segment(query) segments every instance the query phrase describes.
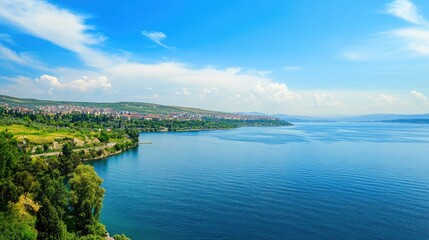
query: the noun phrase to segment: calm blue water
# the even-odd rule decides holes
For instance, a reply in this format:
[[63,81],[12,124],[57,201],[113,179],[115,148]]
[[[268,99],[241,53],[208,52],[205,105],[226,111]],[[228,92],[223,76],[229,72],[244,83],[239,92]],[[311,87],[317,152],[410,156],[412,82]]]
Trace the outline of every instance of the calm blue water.
[[106,193],[101,218],[111,234],[124,232],[133,239],[329,239],[429,239],[429,125],[374,123],[307,123],[283,128],[244,128],[232,130],[179,133],[144,133],[140,135],[140,141],[152,141],[153,145],[141,145],[136,149],[117,156],[91,163],[105,182]]

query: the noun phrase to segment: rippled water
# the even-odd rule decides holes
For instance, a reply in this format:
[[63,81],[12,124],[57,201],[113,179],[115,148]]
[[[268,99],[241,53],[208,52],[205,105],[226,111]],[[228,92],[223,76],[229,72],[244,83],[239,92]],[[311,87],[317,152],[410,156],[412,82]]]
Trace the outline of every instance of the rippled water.
[[144,133],[140,135],[140,141],[152,141],[153,145],[141,145],[136,149],[104,160],[92,162],[98,173],[105,181],[103,185],[107,189],[101,219],[111,233],[125,233],[133,239],[384,239],[429,239],[429,125],[374,123],[307,123],[283,128],[244,128],[232,130],[179,133]]

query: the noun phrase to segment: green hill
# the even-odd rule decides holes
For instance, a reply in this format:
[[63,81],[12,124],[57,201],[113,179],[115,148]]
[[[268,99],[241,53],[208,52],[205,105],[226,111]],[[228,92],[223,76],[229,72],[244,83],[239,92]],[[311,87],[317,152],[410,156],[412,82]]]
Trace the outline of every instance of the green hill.
[[106,108],[110,108],[117,111],[125,111],[141,113],[152,114],[168,114],[176,112],[184,113],[203,114],[223,114],[219,112],[212,111],[195,108],[172,106],[168,106],[150,103],[136,102],[124,102],[108,103],[86,102],[61,101],[43,100],[32,99],[11,97],[11,96],[0,95],[0,104],[7,104],[11,107],[20,106],[31,107],[29,108],[40,106],[54,106],[65,105],[87,107]]

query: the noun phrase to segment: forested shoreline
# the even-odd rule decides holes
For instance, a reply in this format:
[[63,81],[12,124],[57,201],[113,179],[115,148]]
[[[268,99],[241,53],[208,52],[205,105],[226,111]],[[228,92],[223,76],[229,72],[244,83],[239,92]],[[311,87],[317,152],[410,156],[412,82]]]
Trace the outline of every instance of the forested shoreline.
[[[0,204],[1,208],[0,217],[0,239],[104,239],[106,235],[106,228],[99,220],[105,190],[101,186],[102,180],[91,166],[83,164],[79,157],[68,144],[64,145],[61,155],[57,158],[44,159],[40,158],[33,159],[19,147],[17,142],[13,135],[7,132],[0,132]],[[115,239],[126,239],[122,236],[115,236]]]
[[[102,122],[97,116],[83,116],[79,119],[72,115],[65,115],[51,116],[31,114],[23,114],[8,112],[3,109],[0,113],[0,126],[4,127],[5,131],[0,132],[0,239],[77,239],[105,239],[107,233],[106,228],[99,220],[105,190],[101,186],[102,180],[91,166],[83,164],[83,160],[89,156],[94,158],[98,155],[97,151],[80,151],[74,140],[80,136],[98,140],[86,145],[95,148],[100,148],[114,138],[116,142],[111,148],[102,151],[123,151],[138,144],[138,130],[126,127],[113,128],[108,131],[103,127]],[[42,157],[31,157],[35,150],[45,152],[55,151],[52,147],[51,137],[66,136],[52,141],[61,147],[58,156]],[[128,239],[123,235],[115,235],[114,239]],[[14,136],[8,128],[17,131],[18,135]],[[44,146],[40,150],[38,144]]]

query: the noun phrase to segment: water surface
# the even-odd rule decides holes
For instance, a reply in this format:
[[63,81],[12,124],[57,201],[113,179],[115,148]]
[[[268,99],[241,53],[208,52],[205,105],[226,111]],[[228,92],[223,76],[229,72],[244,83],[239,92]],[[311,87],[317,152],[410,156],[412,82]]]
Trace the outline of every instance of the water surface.
[[230,130],[183,133],[141,133],[140,141],[152,141],[153,145],[140,145],[137,149],[99,161],[92,162],[97,172],[105,181],[103,185],[106,191],[101,219],[111,233],[125,233],[133,239],[340,239],[429,239],[429,125],[376,123],[301,123],[292,127],[270,128],[243,128]]

